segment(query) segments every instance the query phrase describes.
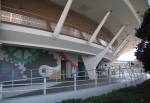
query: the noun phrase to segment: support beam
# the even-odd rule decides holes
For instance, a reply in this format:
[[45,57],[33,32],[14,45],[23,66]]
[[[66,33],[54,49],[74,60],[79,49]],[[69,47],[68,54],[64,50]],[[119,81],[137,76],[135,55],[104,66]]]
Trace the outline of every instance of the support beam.
[[120,45],[116,50],[113,55],[115,56],[126,43],[129,37],[129,34],[123,41]]
[[120,50],[124,47],[125,44],[126,46],[127,40],[123,41],[122,43],[117,49],[114,53],[113,56],[116,56]]
[[120,54],[125,48],[129,41],[128,40],[125,44],[116,55],[119,56]]
[[68,0],[66,5],[64,9],[58,22],[55,28],[53,35],[55,37],[57,37],[60,33],[63,27],[64,23],[66,19],[70,8],[73,1],[74,0]]
[[[98,66],[98,64],[102,59],[108,51],[110,47],[111,45],[112,47],[112,45],[122,32],[126,27],[124,24],[115,36],[108,45],[105,49],[95,56],[94,57],[92,56],[82,56],[85,66],[87,70],[88,74],[90,78],[90,79],[94,79],[98,76],[95,76],[96,72],[96,69],[95,71],[97,64]],[[93,71],[88,71],[88,70],[92,70]]]
[[100,53],[102,55],[100,56],[99,57],[99,62],[97,64],[99,63],[108,51],[109,49],[115,41],[123,31],[126,27],[127,26],[123,25],[120,30],[119,30],[115,36],[104,50]]
[[139,25],[141,24],[141,21],[138,14],[137,13],[134,7],[129,0],[123,0],[124,2],[129,8],[135,17]]
[[108,11],[105,15],[101,22],[100,23],[97,28],[94,32],[92,36],[88,42],[91,43],[93,42],[100,31],[102,27],[111,13],[111,11]]

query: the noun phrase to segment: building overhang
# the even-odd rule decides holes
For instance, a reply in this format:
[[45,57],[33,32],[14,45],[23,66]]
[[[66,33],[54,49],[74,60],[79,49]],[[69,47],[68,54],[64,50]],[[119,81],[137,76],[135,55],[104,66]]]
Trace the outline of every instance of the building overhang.
[[[17,25],[1,23],[0,32],[0,42],[6,44],[25,46],[35,47],[40,48],[50,49],[62,51],[73,52],[86,55],[95,55],[104,49],[104,47],[93,43],[89,45],[88,46],[87,41],[79,39],[64,35],[60,35],[59,38],[53,38],[53,33],[41,30],[30,28],[18,26]],[[110,50],[107,52],[111,53],[112,51]]]

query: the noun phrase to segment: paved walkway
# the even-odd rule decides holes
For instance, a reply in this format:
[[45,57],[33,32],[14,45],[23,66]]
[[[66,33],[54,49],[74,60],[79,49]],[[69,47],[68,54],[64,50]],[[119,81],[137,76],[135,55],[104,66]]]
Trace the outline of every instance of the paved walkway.
[[[47,88],[48,88],[46,92],[47,92],[47,94],[59,93],[62,92],[73,91],[74,89],[74,85],[73,81],[69,82],[71,81],[65,81],[65,83],[60,83],[56,85],[52,86],[48,86],[47,84]],[[85,80],[87,81],[83,80],[79,80],[78,82],[77,80],[77,88],[78,90],[83,89],[91,88],[95,87],[95,81],[93,80]],[[22,94],[9,97],[10,98],[25,97],[30,96],[43,95],[43,89],[39,90],[38,90],[25,93]],[[107,85],[110,84],[110,82],[109,78],[101,78],[103,79],[98,79],[98,83],[97,86]],[[120,79],[112,78],[111,81],[111,84],[114,83],[120,82],[125,80],[124,79]]]

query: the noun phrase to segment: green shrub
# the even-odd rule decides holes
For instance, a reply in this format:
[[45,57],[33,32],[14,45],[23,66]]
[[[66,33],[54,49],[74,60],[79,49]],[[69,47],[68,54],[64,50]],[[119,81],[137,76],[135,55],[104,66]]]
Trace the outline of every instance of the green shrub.
[[79,99],[77,100],[71,99],[73,100],[68,100],[61,102],[64,103],[150,103],[150,97],[149,93],[150,89],[150,80],[149,80],[145,81],[145,82],[141,84],[136,86],[137,87],[130,87],[118,90],[119,91],[115,91],[106,95],[100,96],[91,97],[84,100]]
[[74,99],[69,99],[71,100],[66,100],[61,103],[82,103],[82,100],[80,99],[76,100]]

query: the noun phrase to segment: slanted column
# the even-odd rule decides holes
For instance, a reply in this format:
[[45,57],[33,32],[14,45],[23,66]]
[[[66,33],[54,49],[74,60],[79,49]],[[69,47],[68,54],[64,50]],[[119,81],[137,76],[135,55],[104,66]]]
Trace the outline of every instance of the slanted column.
[[135,17],[139,25],[141,24],[141,21],[139,16],[136,11],[134,7],[130,1],[131,0],[123,0],[124,2],[128,7],[131,11]]
[[68,0],[66,5],[64,9],[58,22],[55,28],[53,35],[55,37],[57,37],[60,33],[63,27],[64,23],[66,19],[70,8],[73,1],[74,0]]
[[120,54],[124,49],[128,43],[129,41],[127,39],[127,41],[118,52],[116,55],[117,56],[121,55]]
[[111,13],[111,11],[108,11],[105,15],[104,17],[98,26],[97,29],[96,29],[88,42],[88,43],[92,43],[94,41],[101,29],[104,24]]
[[116,50],[113,55],[115,56],[121,49],[126,43],[128,38],[129,38],[129,34],[123,41],[121,44]]
[[[102,59],[108,51],[109,49],[115,41],[126,27],[124,24],[115,36],[108,45],[105,49],[95,56],[82,56],[85,66],[87,70],[88,74],[91,80],[92,79],[96,79],[94,78],[98,76],[95,76],[96,72],[96,69],[95,71],[97,64],[98,66],[98,64]],[[88,71],[91,70],[93,71]]]

